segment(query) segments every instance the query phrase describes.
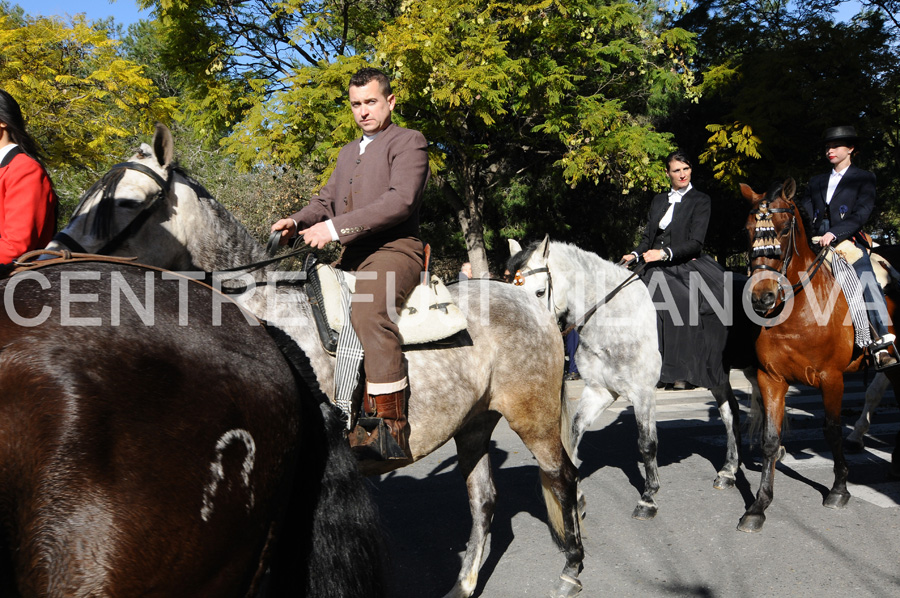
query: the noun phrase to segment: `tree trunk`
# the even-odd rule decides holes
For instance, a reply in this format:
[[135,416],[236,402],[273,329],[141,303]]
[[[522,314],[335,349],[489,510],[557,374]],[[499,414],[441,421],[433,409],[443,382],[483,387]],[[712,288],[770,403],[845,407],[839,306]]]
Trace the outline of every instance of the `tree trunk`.
[[483,204],[480,197],[473,188],[466,186],[464,198],[446,180],[442,179],[439,183],[442,192],[455,208],[457,213],[457,218],[464,236],[468,257],[472,267],[473,276],[477,278],[488,277],[490,274],[484,238],[483,217]]

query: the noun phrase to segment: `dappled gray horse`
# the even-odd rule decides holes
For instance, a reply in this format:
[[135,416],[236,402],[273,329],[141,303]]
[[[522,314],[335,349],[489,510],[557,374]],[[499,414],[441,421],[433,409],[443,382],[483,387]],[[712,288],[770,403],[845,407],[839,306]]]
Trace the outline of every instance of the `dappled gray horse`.
[[[572,434],[576,446],[584,430],[618,397],[625,397],[633,404],[639,432],[639,448],[645,463],[646,487],[641,503],[656,511],[652,496],[658,488],[656,453],[655,387],[659,378],[661,363],[657,337],[655,308],[646,286],[626,269],[569,244],[551,241],[546,236],[542,242],[532,245],[517,261],[524,264],[522,287],[544,302],[564,326],[573,325],[595,306],[600,306],[583,324],[580,334],[580,344],[575,356],[577,366],[586,386],[578,409],[568,408],[574,413]],[[721,489],[733,487],[739,464],[739,406],[729,383],[710,390],[716,400],[727,435],[726,459],[714,482],[714,488]],[[510,244],[511,254],[524,250],[513,240]],[[614,289],[623,284],[622,288],[613,294]]]
[[[469,341],[439,349],[422,347],[407,351],[411,395],[409,400],[410,446],[414,461],[424,457],[452,438],[457,444],[459,468],[466,480],[473,524],[458,580],[448,597],[468,597],[474,592],[496,499],[488,451],[492,430],[503,416],[536,458],[549,516],[550,533],[566,555],[566,564],[551,596],[572,596],[582,589],[579,575],[584,557],[577,506],[577,470],[570,458],[569,424],[562,392],[563,346],[555,323],[541,304],[509,284],[476,280],[449,286],[454,300],[467,315]],[[168,129],[158,124],[152,147],[145,145],[126,163],[115,167],[86,193],[69,223],[49,248],[137,256],[144,262],[164,268],[213,272],[263,260],[265,252],[244,227],[197,183],[173,167],[173,141]],[[322,347],[303,285],[274,282],[292,275],[266,266],[241,275],[238,281],[248,286],[236,299],[253,313],[284,329],[308,355],[321,387],[333,400],[335,360]],[[377,475],[413,461],[361,462],[362,471]]]

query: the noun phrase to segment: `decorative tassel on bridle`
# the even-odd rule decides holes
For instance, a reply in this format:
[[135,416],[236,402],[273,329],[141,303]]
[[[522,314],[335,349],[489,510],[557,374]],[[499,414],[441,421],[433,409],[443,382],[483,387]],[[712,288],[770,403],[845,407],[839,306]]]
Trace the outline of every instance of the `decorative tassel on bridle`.
[[772,222],[772,213],[769,211],[768,202],[764,201],[759,204],[758,209],[754,211],[756,219],[754,230],[754,238],[750,256],[751,260],[757,258],[772,258],[779,259],[782,255],[781,246],[777,239],[777,235]]

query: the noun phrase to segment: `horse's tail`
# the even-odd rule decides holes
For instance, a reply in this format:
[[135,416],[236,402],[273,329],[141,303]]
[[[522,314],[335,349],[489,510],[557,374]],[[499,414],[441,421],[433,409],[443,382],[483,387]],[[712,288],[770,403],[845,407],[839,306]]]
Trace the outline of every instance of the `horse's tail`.
[[379,516],[346,439],[342,420],[319,387],[307,357],[288,336],[276,329],[270,330],[295,372],[300,392],[301,438],[291,494],[273,565],[272,595],[299,595],[313,598],[382,597],[386,595],[384,548]]
[[583,517],[584,497],[577,479],[577,468],[575,464],[575,458],[576,448],[574,442],[572,414],[570,413],[565,382],[560,391],[560,420],[559,424],[560,438],[564,451],[562,458],[561,475],[565,480],[567,471],[576,479],[577,491],[576,505],[563,505],[552,489],[553,480],[542,471],[540,475],[542,491],[548,514],[548,523],[553,539],[561,548],[565,548],[565,518],[575,507]]
[[561,388],[560,395],[561,410],[560,425],[560,434],[563,445],[570,459],[573,463],[577,463],[574,428],[575,424],[573,419],[574,415],[571,412],[569,406],[570,402],[567,397],[566,384],[564,380]]

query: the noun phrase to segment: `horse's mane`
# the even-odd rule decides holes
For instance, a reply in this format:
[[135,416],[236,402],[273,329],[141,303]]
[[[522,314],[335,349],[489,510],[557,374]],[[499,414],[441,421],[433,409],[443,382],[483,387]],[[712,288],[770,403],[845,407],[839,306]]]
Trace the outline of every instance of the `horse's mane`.
[[210,234],[200,235],[193,238],[191,251],[197,266],[206,270],[211,270],[210,265],[215,262],[221,263],[215,256],[227,256],[232,265],[257,261],[265,258],[265,250],[234,214],[212,196],[199,182],[194,179],[181,167],[172,170],[196,195],[198,203],[213,215],[204,224]]
[[80,197],[79,202],[75,209],[75,214],[79,211],[86,200],[99,192],[103,194],[97,206],[91,232],[95,236],[101,238],[108,238],[110,226],[115,210],[115,200],[114,193],[125,172],[123,168],[114,168],[106,173],[101,179],[96,182]]

